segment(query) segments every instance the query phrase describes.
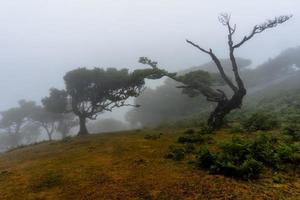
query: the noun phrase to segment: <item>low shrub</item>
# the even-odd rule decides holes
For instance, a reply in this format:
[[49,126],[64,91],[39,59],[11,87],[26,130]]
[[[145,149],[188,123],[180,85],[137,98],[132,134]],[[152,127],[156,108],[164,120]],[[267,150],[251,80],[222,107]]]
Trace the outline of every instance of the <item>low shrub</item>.
[[198,127],[202,127],[206,122],[203,120],[201,119],[206,119],[209,113],[202,113],[202,114],[195,116],[187,116],[182,118],[170,120],[168,122],[164,122],[162,123],[157,127],[162,128],[183,128]]
[[275,143],[276,144],[277,143],[277,139],[271,136],[267,136],[266,134],[262,134],[251,143],[250,148],[251,156],[257,160],[261,161],[262,162],[266,165],[275,168],[279,168],[280,162],[281,162],[276,151]]
[[252,158],[250,158],[246,160],[239,166],[238,171],[238,175],[244,179],[254,179],[258,178],[263,168],[263,163],[256,160]]
[[194,144],[189,143],[185,145],[184,148],[185,153],[194,153],[196,149],[196,146],[195,148]]
[[244,133],[245,131],[241,125],[239,124],[237,125],[233,125],[230,130],[230,133]]
[[299,168],[300,162],[300,152],[298,151],[299,152],[295,152],[290,155],[290,160],[291,162],[296,164],[296,166],[297,164]]
[[182,144],[189,143],[193,143],[202,144],[208,142],[212,142],[213,140],[213,138],[209,135],[202,135],[196,134],[198,135],[194,135],[180,136],[177,141],[177,142]]
[[215,155],[210,152],[207,148],[202,148],[199,153],[197,157],[197,162],[199,167],[201,167],[205,169],[210,169],[214,164],[215,166]]
[[299,146],[293,145],[281,144],[277,150],[277,152],[278,156],[282,162],[294,164],[300,164],[300,150]]
[[231,142],[224,143],[219,145],[222,151],[226,156],[227,159],[236,162],[240,162],[238,161],[243,160],[247,159],[247,158],[250,153],[250,144],[247,142],[239,138],[233,138]]
[[282,133],[286,135],[290,136],[293,141],[300,141],[300,126],[295,124],[292,124],[288,126],[283,128],[283,129]]
[[252,114],[250,117],[243,120],[242,121],[242,126],[245,130],[250,131],[254,131],[263,130],[261,131],[271,130],[279,127],[279,122],[274,116],[260,112],[259,112]]
[[199,134],[203,135],[208,134],[212,134],[213,133],[213,129],[207,125],[206,124],[202,126],[201,127],[199,133]]
[[240,159],[240,158],[230,154],[231,153],[220,152],[215,154],[211,153],[207,148],[201,150],[198,156],[197,162],[199,166],[210,171],[211,173],[216,174],[222,174],[226,176],[229,176],[244,179],[251,179],[258,178],[263,168],[263,164],[255,159],[251,158]]
[[220,151],[213,153],[206,148],[201,149],[197,157],[197,162],[198,166],[208,170],[212,173],[235,177],[243,179],[253,179],[258,178],[264,166],[271,167],[275,169],[280,169],[286,166],[286,164],[299,165],[300,161],[300,148],[298,144],[287,144],[280,142],[279,143],[277,138],[263,134],[253,140],[246,140],[235,137],[230,142],[224,143],[219,145]]
[[160,133],[158,134],[149,134],[145,135],[144,139],[149,140],[155,140],[160,139],[160,137],[164,134]]
[[188,134],[188,135],[196,133],[195,132],[195,130],[193,129],[188,129],[184,131],[184,134]]
[[166,156],[167,159],[171,159],[176,161],[180,161],[184,159],[185,157],[185,150],[183,148],[172,146],[168,147],[170,148],[170,151]]

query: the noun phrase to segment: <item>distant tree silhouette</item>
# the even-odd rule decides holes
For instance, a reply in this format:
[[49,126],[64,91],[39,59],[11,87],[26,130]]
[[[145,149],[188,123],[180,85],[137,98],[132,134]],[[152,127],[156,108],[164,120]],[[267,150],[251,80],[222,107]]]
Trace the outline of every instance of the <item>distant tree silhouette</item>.
[[126,103],[126,100],[131,97],[136,97],[144,90],[145,78],[154,79],[158,79],[167,74],[167,72],[159,69],[153,65],[151,69],[143,69],[135,70],[130,73],[128,69],[122,69],[120,70],[113,68],[104,69],[100,68],[89,69],[85,68],[78,68],[67,73],[64,77],[66,88],[66,90],[62,90],[52,89],[50,92],[50,96],[43,99],[43,102],[46,108],[53,111],[62,113],[71,111],[78,116],[80,129],[78,135],[84,135],[89,133],[86,127],[86,120],[89,119],[93,120],[97,118],[98,114],[108,111],[112,111],[115,107],[130,106],[139,106]]
[[21,138],[19,134],[23,128],[31,122],[30,118],[36,106],[35,102],[31,101],[20,100],[19,102],[19,106],[11,108],[5,111],[1,112],[2,118],[0,122],[0,128],[4,129],[11,137],[12,140],[11,143],[14,146],[18,144],[18,138]]
[[44,108],[40,106],[37,106],[31,117],[34,122],[35,122],[41,127],[45,130],[48,136],[49,140],[52,140],[52,136],[55,131],[56,131],[57,127],[58,120],[59,120],[61,116],[60,115],[62,114],[50,112],[48,111]]
[[75,115],[72,113],[63,113],[58,120],[57,126],[56,127],[56,131],[60,133],[62,137],[63,138],[67,137],[70,132],[70,130],[74,127],[78,125],[78,120],[75,119]]

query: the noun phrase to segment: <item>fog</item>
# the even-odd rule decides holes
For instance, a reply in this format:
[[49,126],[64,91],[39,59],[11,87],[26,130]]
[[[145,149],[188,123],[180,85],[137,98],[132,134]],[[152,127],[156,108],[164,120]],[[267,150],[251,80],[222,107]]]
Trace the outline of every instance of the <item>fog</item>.
[[282,1],[277,0],[253,1],[203,1],[159,0],[150,1],[130,0],[102,1],[90,0],[68,0],[64,1],[54,0],[49,1],[35,0],[0,1],[0,22],[1,26],[0,39],[0,66],[1,92],[0,111],[16,105],[18,100],[22,98],[40,101],[41,97],[46,96],[50,87],[64,88],[64,84],[62,78],[66,71],[79,67],[126,67],[133,68],[142,67],[136,62],[140,56],[148,56],[156,60],[168,70],[175,71],[203,63],[209,60],[206,56],[196,51],[184,42],[186,38],[196,41],[204,47],[212,47],[220,57],[226,57],[226,30],[217,21],[218,14],[222,12],[231,12],[233,21],[238,25],[238,32],[237,37],[249,32],[252,26],[276,15],[285,14],[293,14],[294,18],[286,24],[279,28],[258,36],[237,52],[238,56],[249,58],[253,61],[254,66],[279,53],[284,49],[298,45],[300,32],[299,19],[300,2],[294,0]]
[[266,199],[299,199],[300,186],[300,0],[89,0],[0,0],[0,199],[197,199]]

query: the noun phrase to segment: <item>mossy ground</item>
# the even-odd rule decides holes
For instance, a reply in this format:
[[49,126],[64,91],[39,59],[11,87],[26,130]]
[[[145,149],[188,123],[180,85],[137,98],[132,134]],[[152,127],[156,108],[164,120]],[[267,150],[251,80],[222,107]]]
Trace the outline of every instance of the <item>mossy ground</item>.
[[[10,200],[17,199],[92,199],[117,199],[121,200],[132,199],[158,200],[207,199],[300,199],[300,172],[292,171],[280,172],[275,175],[272,170],[265,170],[260,179],[251,182],[239,180],[218,175],[211,175],[207,172],[196,168],[194,164],[189,164],[189,158],[179,162],[169,160],[164,158],[169,149],[169,145],[174,144],[178,137],[185,131],[178,129],[162,129],[158,130],[151,130],[133,131],[77,137],[56,142],[43,143],[13,150],[0,156],[0,199],[6,199]],[[230,139],[235,134],[230,134],[228,130],[213,135],[216,143]],[[144,135],[164,133],[158,140],[146,140]],[[213,149],[214,144],[210,144]]]

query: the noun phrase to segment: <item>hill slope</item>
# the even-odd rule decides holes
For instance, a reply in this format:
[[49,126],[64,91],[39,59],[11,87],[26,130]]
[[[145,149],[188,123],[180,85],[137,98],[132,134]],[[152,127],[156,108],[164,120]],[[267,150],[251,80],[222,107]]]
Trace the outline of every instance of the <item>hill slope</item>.
[[[88,137],[78,137],[57,142],[45,143],[22,148],[5,153],[0,156],[0,199],[123,199],[205,199],[297,199],[300,195],[300,181],[298,176],[287,176],[289,181],[279,184],[273,183],[271,176],[268,172],[260,179],[253,182],[242,181],[215,175],[211,175],[204,171],[197,169],[192,165],[188,164],[188,160],[180,162],[171,161],[164,158],[170,144],[174,143],[179,135],[184,130],[149,130],[86,136]],[[144,135],[150,133],[164,133],[159,140],[145,140]],[[225,140],[233,135],[219,133],[213,136],[216,141]]]

